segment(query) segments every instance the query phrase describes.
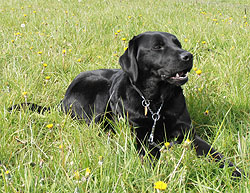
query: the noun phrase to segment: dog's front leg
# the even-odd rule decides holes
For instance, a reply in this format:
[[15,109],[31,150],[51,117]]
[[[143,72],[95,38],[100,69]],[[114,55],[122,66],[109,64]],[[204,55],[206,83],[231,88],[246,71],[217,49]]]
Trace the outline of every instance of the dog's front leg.
[[[203,140],[197,135],[195,135],[193,142],[194,145],[198,156],[200,156],[205,155],[205,156],[209,155],[213,160],[217,161],[221,161],[220,169],[221,168],[223,168],[225,164],[225,160],[223,160],[223,155],[218,152],[213,148],[206,142]],[[232,174],[233,177],[241,177],[241,172],[236,168]],[[232,167],[235,165],[231,162],[228,162],[228,164],[231,168]]]

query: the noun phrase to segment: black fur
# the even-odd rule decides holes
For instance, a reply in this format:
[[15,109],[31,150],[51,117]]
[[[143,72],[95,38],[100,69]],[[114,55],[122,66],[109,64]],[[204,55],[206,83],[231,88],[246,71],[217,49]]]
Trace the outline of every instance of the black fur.
[[[162,144],[167,141],[176,140],[174,143],[181,143],[186,135],[188,134],[197,152],[197,155],[207,155],[209,151],[215,160],[221,160],[223,156],[217,152],[207,143],[198,136],[197,136],[193,127],[191,127],[191,120],[186,105],[181,85],[187,82],[186,73],[191,70],[193,63],[193,55],[187,51],[182,49],[181,44],[175,36],[171,34],[162,32],[146,32],[136,36],[130,41],[128,48],[119,60],[122,69],[105,69],[83,72],[76,77],[69,86],[63,99],[61,105],[63,111],[70,113],[73,118],[83,119],[88,123],[94,119],[98,123],[108,111],[112,116],[128,116],[129,122],[134,129],[136,134],[139,149],[141,150],[140,144],[142,143],[148,146],[151,150],[152,155],[158,157],[160,154],[157,144]],[[155,126],[154,141],[154,145],[148,143],[148,138],[151,133],[154,122],[150,111],[145,116],[145,109],[142,105],[142,97],[151,102],[149,107],[154,114],[160,109],[159,113],[160,117]],[[232,176],[241,176],[241,173],[235,170]],[[31,107],[43,111],[42,107]],[[234,166],[230,162],[229,166]],[[221,167],[224,167],[223,161]]]

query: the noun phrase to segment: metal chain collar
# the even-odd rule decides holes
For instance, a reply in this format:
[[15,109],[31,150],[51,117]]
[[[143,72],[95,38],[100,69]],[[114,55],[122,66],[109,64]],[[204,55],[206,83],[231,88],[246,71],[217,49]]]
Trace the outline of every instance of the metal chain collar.
[[154,122],[152,126],[151,133],[149,137],[148,141],[150,145],[155,145],[154,138],[155,127],[157,122],[160,118],[160,112],[162,108],[163,104],[163,100],[158,110],[156,111],[158,112],[153,112],[151,108],[150,107],[150,101],[145,98],[142,93],[132,82],[131,80],[131,83],[133,87],[141,97],[142,99],[142,105],[143,107],[148,109],[150,111],[151,115],[152,118]]

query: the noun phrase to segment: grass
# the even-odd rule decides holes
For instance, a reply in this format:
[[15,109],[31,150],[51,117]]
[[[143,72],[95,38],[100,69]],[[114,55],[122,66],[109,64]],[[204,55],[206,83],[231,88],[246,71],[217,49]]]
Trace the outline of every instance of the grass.
[[[194,125],[200,135],[240,168],[249,174],[250,166],[250,111],[250,87],[249,14],[250,3],[246,0],[239,1],[233,0],[224,1],[220,0],[209,1],[181,0],[166,1],[154,0],[123,1],[105,0],[60,1],[48,0],[44,1],[32,0],[19,1],[15,0],[2,1],[0,11],[0,39],[1,43],[0,58],[1,71],[0,76],[1,89],[0,132],[0,192],[155,192],[154,183],[159,180],[167,183],[167,192],[250,192],[250,182],[248,177],[233,182],[231,178],[232,168],[218,169],[218,163],[210,163],[207,158],[197,158],[193,150],[188,151],[185,145],[176,146],[170,151],[164,152],[154,168],[146,161],[143,165],[135,149],[135,142],[125,120],[121,120],[114,127],[116,134],[101,130],[101,125],[87,125],[71,119],[57,110],[56,106],[63,97],[67,87],[76,75],[83,71],[101,68],[119,68],[118,59],[133,36],[146,31],[165,31],[175,34],[182,43],[183,47],[195,55],[194,67],[201,71],[200,76],[193,70],[190,74],[190,79],[184,88],[189,111]],[[50,114],[41,115],[27,111],[8,113],[7,106],[26,101],[54,107]],[[91,171],[89,175],[85,172],[88,167]]]

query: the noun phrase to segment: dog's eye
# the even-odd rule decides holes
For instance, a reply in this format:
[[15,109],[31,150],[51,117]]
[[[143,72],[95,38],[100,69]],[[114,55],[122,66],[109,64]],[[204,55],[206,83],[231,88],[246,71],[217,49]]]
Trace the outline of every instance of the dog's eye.
[[160,50],[164,48],[162,45],[156,45],[152,48],[155,50]]

